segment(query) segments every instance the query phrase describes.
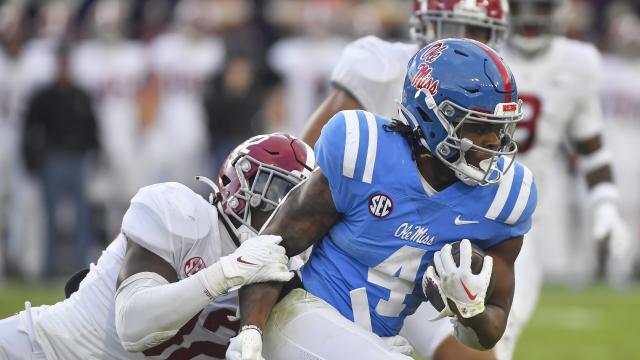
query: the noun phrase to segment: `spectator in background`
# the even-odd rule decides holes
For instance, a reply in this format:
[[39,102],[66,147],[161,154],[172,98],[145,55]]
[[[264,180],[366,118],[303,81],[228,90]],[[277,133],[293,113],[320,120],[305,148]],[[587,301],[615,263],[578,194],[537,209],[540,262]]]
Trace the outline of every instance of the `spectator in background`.
[[71,197],[76,216],[74,224],[75,228],[75,259],[77,269],[90,262],[94,243],[91,209],[87,195],[87,172],[91,153],[98,150],[97,128],[90,95],[70,81],[68,50],[67,46],[63,45],[59,48],[57,76],[53,82],[34,94],[26,110],[26,121],[23,136],[23,153],[28,171],[33,175],[40,178],[42,182],[47,218],[47,239],[44,263],[44,276],[56,275],[58,257],[56,253],[59,238],[57,222],[58,206],[65,197]]
[[53,80],[55,72],[55,48],[53,39],[46,40],[40,36],[33,38],[35,34],[43,34],[40,26],[50,22],[29,12],[27,1],[13,1],[0,4],[0,202],[0,229],[0,242],[6,244],[8,269],[13,270],[28,278],[35,278],[41,271],[41,262],[33,260],[41,255],[46,230],[40,185],[26,174],[20,154],[20,141],[24,124],[24,113],[28,100],[37,89]]
[[300,7],[301,18],[292,30],[297,35],[290,37],[285,37],[274,44],[270,49],[268,55],[269,66],[274,69],[283,80],[284,105],[285,109],[284,124],[278,124],[274,130],[287,132],[296,135],[301,133],[305,125],[306,120],[325,97],[329,90],[329,80],[331,72],[338,60],[343,48],[349,42],[348,38],[335,34],[335,27],[340,17],[340,3],[328,2],[316,0],[307,2],[299,2],[296,6]]
[[139,188],[153,181],[149,174],[153,172],[151,162],[143,156],[146,145],[142,139],[149,131],[150,126],[143,121],[137,97],[148,76],[148,65],[145,59],[145,47],[139,42],[125,37],[126,29],[126,20],[130,4],[124,0],[98,0],[87,10],[89,37],[74,46],[71,59],[73,77],[81,87],[90,92],[92,96],[100,135],[101,153],[100,162],[97,168],[99,174],[91,184],[91,193],[96,205],[104,211],[104,236],[111,236],[119,231],[122,214],[126,211],[130,199]]
[[150,43],[148,50],[150,70],[157,76],[159,83],[158,105],[149,137],[146,160],[153,165],[155,176],[151,181],[176,181],[186,183],[192,182],[192,176],[203,169],[208,155],[208,139],[206,112],[202,100],[206,81],[221,70],[225,57],[225,50],[223,40],[214,34],[216,7],[217,1],[207,0],[181,0],[176,7],[175,29],[158,36]]
[[204,101],[207,114],[214,164],[213,172],[216,174],[227,154],[246,139],[264,130],[263,107],[268,94],[277,80],[274,74],[265,68],[261,55],[246,44],[254,44],[255,35],[249,28],[244,31],[238,31],[230,33],[226,40],[227,57],[222,71],[211,79],[206,86],[204,96]]

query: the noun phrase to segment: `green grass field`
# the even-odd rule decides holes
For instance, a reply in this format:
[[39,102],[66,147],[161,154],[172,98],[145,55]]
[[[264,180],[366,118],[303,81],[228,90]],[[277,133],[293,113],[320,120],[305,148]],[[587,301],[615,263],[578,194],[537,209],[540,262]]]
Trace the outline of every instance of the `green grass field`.
[[[635,341],[640,341],[638,326],[640,322],[640,287],[622,292],[613,291],[603,287],[594,287],[580,290],[570,290],[558,288],[545,288],[535,315],[522,335],[514,359],[522,360],[559,359],[640,359]],[[20,285],[12,282],[0,289],[0,319],[23,309],[24,300],[30,299],[35,307],[40,304],[52,303],[63,298],[62,283],[53,283],[36,287]]]

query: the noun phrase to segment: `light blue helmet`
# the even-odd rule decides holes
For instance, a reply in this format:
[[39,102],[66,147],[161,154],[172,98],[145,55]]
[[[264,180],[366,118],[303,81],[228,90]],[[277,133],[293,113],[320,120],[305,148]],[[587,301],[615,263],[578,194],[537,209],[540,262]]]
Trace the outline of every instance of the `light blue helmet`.
[[[466,39],[445,39],[429,44],[417,52],[408,64],[408,71],[405,79],[400,111],[401,119],[419,135],[420,143],[455,172],[456,176],[468,185],[487,185],[499,182],[503,174],[514,162],[517,146],[513,139],[513,133],[517,122],[522,119],[522,111],[517,95],[516,82],[510,70],[495,51],[480,42]],[[470,139],[458,137],[464,124],[479,124],[498,134],[500,142],[499,149],[491,149],[474,144]],[[487,153],[489,157],[477,166],[468,163],[464,154],[471,150]],[[503,154],[507,156],[508,166],[498,169],[498,160]]]

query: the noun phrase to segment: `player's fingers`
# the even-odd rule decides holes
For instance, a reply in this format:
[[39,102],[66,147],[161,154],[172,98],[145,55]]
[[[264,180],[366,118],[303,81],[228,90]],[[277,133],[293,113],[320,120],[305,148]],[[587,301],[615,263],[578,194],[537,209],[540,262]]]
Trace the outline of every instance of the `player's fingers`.
[[293,277],[292,272],[290,272],[286,265],[279,263],[271,263],[264,266],[260,271],[262,275],[262,279],[259,281],[288,281]]
[[445,269],[442,263],[441,257],[441,253],[442,252],[438,251],[433,255],[433,257],[435,268],[438,274],[438,276],[443,276],[446,274]]
[[282,240],[282,238],[281,236],[273,235],[262,235],[267,238],[266,240],[270,243],[278,245]]
[[259,252],[260,251],[262,253],[267,254],[271,256],[279,255],[283,255],[284,256],[286,252],[284,248],[282,246],[270,243],[266,242],[268,243],[260,244]]
[[293,278],[294,274],[293,272],[284,272],[286,273],[282,273],[274,274],[272,281],[284,282],[288,282],[289,281]]
[[490,255],[486,255],[483,260],[483,265],[482,269],[480,273],[481,277],[485,279],[490,279],[491,277],[493,265],[493,259]]
[[[452,252],[452,248],[451,244],[447,244],[441,249],[441,253],[440,255],[443,267],[444,267],[445,273],[453,273],[456,271],[457,267],[453,258]],[[440,271],[438,273],[442,274]]]
[[429,266],[426,271],[427,278],[428,280],[434,282],[437,286],[439,283],[439,277],[435,272],[435,270],[433,266]]
[[289,258],[284,254],[273,254],[273,258],[272,259],[274,263],[278,264],[287,265],[289,261]]
[[261,344],[257,344],[257,338],[256,340],[252,333],[251,336],[246,336],[243,341],[242,346],[242,360],[257,360],[261,358]]
[[471,267],[472,247],[470,241],[467,239],[463,239],[460,244],[460,268],[464,270],[469,270],[467,271],[471,272]]
[[230,339],[230,343],[225,355],[227,360],[241,360],[241,355],[239,351],[237,351],[241,349],[241,344],[238,343],[239,341],[237,336]]

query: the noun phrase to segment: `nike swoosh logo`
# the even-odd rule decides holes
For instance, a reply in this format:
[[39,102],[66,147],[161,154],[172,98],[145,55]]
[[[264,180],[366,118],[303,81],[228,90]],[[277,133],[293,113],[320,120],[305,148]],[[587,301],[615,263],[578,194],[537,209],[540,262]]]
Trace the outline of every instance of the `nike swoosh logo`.
[[474,301],[476,299],[477,295],[476,293],[475,295],[471,293],[462,280],[460,280],[462,286],[468,297],[471,301]]
[[471,224],[475,224],[479,223],[479,221],[471,220],[463,220],[459,214],[455,219],[454,221],[455,225],[462,225]]
[[236,260],[241,263],[246,264],[252,265],[256,265],[258,264],[252,263],[242,259],[242,256],[239,256]]

